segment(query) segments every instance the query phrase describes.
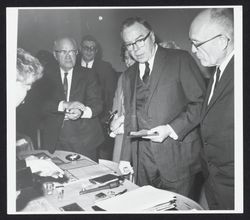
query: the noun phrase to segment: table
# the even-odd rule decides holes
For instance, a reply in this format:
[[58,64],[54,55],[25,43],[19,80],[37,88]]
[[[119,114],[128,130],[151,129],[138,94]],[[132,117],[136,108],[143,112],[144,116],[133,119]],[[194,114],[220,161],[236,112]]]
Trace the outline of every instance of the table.
[[[115,166],[108,166],[101,164],[99,164],[84,156],[80,154],[80,159],[76,161],[72,162],[68,161],[65,157],[73,152],[61,151],[55,151],[52,155],[48,151],[40,150],[36,150],[28,153],[24,153],[19,157],[24,158],[30,155],[43,156],[47,156],[51,158],[59,167],[65,170],[66,174],[72,174],[73,176],[72,181],[64,185],[64,193],[63,198],[59,198],[58,193],[55,189],[52,194],[48,195],[41,195],[37,198],[29,202],[24,209],[21,210],[21,212],[49,213],[62,213],[61,207],[68,205],[72,203],[77,203],[84,211],[91,212],[96,211],[92,208],[97,200],[95,195],[100,192],[94,192],[82,195],[78,195],[84,184],[89,183],[88,179],[95,177],[106,174],[112,173],[116,173],[118,166],[117,162],[112,164]],[[202,210],[201,206],[192,200],[188,198],[178,194],[176,194],[177,201],[176,202],[178,210],[189,210],[191,209]],[[131,182],[126,179],[119,187],[110,189],[100,190],[107,195],[119,193],[126,189],[129,191],[139,188],[140,187]]]

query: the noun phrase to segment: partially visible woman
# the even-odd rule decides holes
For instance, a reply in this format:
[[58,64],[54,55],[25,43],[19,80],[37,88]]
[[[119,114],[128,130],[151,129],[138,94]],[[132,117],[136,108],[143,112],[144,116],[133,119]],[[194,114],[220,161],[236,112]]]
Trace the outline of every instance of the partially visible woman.
[[[34,57],[30,54],[24,50],[18,47],[17,52],[16,75],[16,107],[23,103],[28,91],[31,89],[32,84],[43,76],[43,68],[38,59]],[[51,161],[39,159],[33,156],[31,156],[23,160],[16,160],[16,189],[17,191],[30,186],[33,186],[33,173],[39,173],[40,176],[51,176],[56,178],[64,176],[62,170],[55,166]]]
[[[113,154],[113,156],[112,160],[119,163],[120,159],[121,149],[123,137],[124,130],[123,126],[124,122],[124,115],[123,94],[123,79],[124,73],[122,73],[118,80],[117,87],[113,101],[113,105],[112,110],[113,112],[117,111],[111,123],[110,129],[111,131],[110,136],[115,138]],[[122,47],[121,50],[121,57],[127,68],[133,65],[135,62],[124,47]]]

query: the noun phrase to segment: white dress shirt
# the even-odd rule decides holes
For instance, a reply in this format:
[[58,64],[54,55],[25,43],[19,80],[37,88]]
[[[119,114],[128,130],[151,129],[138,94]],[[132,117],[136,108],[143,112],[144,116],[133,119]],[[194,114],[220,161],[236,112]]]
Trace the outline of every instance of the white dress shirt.
[[[94,61],[94,60],[91,61],[87,63],[88,62],[85,62],[82,58],[81,61],[81,66],[86,68],[92,68]],[[88,64],[88,67],[87,66]]]
[[[60,68],[60,71],[62,83],[63,85],[64,80],[65,72],[69,73],[67,75],[68,87],[66,101],[69,102],[70,93],[71,89],[71,85],[73,72],[73,67],[72,69],[68,71],[64,71],[64,70]],[[81,117],[82,118],[91,118],[92,116],[92,111],[90,107],[86,106],[85,105],[85,109]],[[60,100],[58,107],[58,111],[64,112],[62,111],[66,110],[63,108],[63,102],[66,100],[62,100],[61,102]]]
[[[225,59],[221,64],[222,65],[216,66],[216,72],[218,67],[220,70],[220,74],[218,82],[219,82],[226,67],[229,62],[234,54],[234,51],[232,51]],[[213,82],[210,93],[207,105],[209,105],[210,102],[214,93],[214,90],[216,78],[216,74],[214,74],[213,77]]]

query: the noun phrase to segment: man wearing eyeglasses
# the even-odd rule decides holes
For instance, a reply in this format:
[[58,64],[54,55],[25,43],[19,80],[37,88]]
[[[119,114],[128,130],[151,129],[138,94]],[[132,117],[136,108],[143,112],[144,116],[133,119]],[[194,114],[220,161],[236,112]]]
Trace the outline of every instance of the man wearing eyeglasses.
[[55,150],[63,150],[70,151],[82,154],[94,160],[97,160],[97,147],[103,142],[104,138],[100,123],[98,117],[102,110],[101,92],[98,86],[97,81],[94,75],[89,73],[81,67],[75,65],[77,52],[77,45],[75,40],[71,38],[60,38],[54,42],[53,54],[59,65],[52,64],[47,67],[47,77],[44,78],[44,85],[46,86],[43,92],[47,93],[47,99],[43,109],[44,119],[43,140],[42,147],[53,152]]
[[[133,65],[125,72],[124,89],[124,104],[125,108],[124,133],[124,137],[121,156],[121,161],[119,167],[122,173],[135,172],[136,183],[141,186],[148,184],[160,188],[176,192],[189,197],[193,198],[194,181],[196,173],[200,171],[199,154],[201,145],[201,141],[196,126],[198,125],[201,108],[204,99],[205,85],[199,69],[193,58],[186,51],[174,49],[165,49],[159,46],[155,42],[155,35],[151,27],[145,20],[136,17],[134,18],[129,18],[122,23],[121,36],[124,44],[131,55],[137,62]],[[135,138],[128,136],[129,132],[138,131],[144,129],[148,130],[145,136]],[[131,161],[134,169],[129,165]]]
[[203,146],[202,156],[203,160],[203,166],[204,172],[207,178],[205,184],[205,192],[208,203],[210,209],[234,209],[234,37],[233,14],[233,9],[222,8],[220,9],[208,9],[201,12],[194,20],[191,25],[189,33],[190,39],[192,43],[192,52],[196,54],[202,65],[206,67],[215,66],[216,68],[215,74],[211,76],[202,110],[201,131]]
[[112,155],[114,142],[113,138],[110,138],[107,131],[107,127],[106,122],[109,117],[109,113],[112,109],[113,99],[115,93],[117,82],[117,74],[110,63],[102,59],[102,52],[101,47],[99,43],[94,36],[90,35],[84,35],[81,42],[80,53],[77,62],[79,64],[83,67],[89,70],[96,74],[100,87],[102,95],[103,104],[104,104],[102,113],[99,116],[103,129],[105,135],[105,139],[104,143],[100,146],[99,153],[100,158],[112,160]]

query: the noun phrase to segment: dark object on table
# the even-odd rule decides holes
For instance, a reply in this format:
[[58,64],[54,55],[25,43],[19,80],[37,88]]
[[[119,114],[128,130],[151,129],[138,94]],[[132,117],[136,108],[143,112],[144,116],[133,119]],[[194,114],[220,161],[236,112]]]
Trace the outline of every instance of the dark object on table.
[[70,154],[65,157],[65,158],[70,161],[75,161],[79,159],[80,159],[80,155],[78,154]]
[[72,204],[67,205],[60,208],[62,211],[83,211],[85,210],[76,203],[72,203]]

